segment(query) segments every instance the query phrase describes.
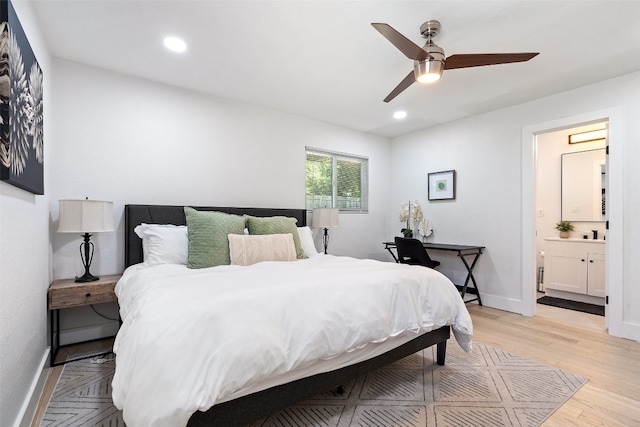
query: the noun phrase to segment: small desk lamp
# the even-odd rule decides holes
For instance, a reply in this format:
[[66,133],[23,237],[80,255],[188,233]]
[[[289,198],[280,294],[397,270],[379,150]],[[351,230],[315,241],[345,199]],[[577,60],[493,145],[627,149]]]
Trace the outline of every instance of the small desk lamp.
[[339,208],[317,208],[313,210],[312,226],[315,228],[324,228],[323,242],[324,244],[324,253],[327,254],[327,250],[329,238],[328,233],[328,228],[337,227],[339,226]]
[[113,202],[89,200],[59,200],[59,213],[58,232],[66,232],[83,233],[84,240],[80,246],[80,251],[81,257],[85,271],[84,275],[76,278],[75,282],[90,282],[98,280],[100,277],[93,276],[89,271],[94,252],[94,245],[90,240],[91,235],[88,233],[114,231],[113,206]]

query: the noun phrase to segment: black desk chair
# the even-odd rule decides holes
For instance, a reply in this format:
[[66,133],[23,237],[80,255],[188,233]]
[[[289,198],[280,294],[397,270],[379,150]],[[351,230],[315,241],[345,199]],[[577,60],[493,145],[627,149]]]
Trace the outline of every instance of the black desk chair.
[[396,245],[399,263],[426,266],[424,267],[434,268],[440,265],[440,262],[431,259],[422,244],[418,239],[411,238],[395,237],[395,241]]

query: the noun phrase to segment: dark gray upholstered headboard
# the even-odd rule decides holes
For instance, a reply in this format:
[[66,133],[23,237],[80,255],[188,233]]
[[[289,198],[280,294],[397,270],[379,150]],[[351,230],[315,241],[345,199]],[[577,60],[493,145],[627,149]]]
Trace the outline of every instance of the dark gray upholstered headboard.
[[[164,224],[185,225],[186,221],[183,206],[158,205],[125,205],[124,213],[125,221],[125,268],[131,265],[138,263],[143,262],[142,241],[134,232],[134,228],[141,223],[156,224]],[[278,216],[284,216],[296,218],[298,226],[306,226],[306,221],[307,213],[306,209],[253,208],[231,207],[201,207],[193,206],[196,210],[213,211],[218,211],[233,214],[241,215],[245,214],[259,217]]]

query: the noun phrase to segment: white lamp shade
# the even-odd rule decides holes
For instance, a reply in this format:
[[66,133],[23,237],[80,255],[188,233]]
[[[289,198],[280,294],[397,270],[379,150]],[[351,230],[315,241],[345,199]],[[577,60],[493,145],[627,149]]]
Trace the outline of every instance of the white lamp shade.
[[339,208],[318,208],[313,210],[312,227],[319,228],[331,228],[339,226]]
[[105,201],[85,200],[59,200],[59,213],[58,232],[75,232],[80,233],[101,232],[114,231],[113,203]]

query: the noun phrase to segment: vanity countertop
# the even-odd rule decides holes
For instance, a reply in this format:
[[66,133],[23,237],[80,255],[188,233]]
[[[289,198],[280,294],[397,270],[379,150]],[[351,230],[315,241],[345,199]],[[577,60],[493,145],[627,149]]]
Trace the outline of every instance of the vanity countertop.
[[552,237],[548,237],[544,239],[550,241],[563,241],[567,242],[586,243],[598,243],[602,244],[606,243],[606,240],[602,239],[594,239],[572,238],[566,238]]

